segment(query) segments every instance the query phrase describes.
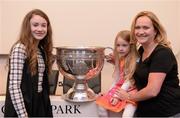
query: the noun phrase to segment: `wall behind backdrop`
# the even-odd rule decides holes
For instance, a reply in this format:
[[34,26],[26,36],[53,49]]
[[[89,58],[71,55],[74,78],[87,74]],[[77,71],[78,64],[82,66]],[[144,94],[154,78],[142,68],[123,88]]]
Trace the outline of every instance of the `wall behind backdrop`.
[[[11,47],[13,43],[17,40],[23,18],[30,10],[37,8],[43,10],[49,17],[52,25],[53,31],[54,46],[105,46],[103,47],[109,46],[113,47],[114,39],[118,31],[125,29],[130,29],[131,22],[137,13],[144,10],[149,10],[155,13],[158,17],[165,28],[167,32],[169,40],[171,41],[174,53],[176,54],[180,52],[180,46],[179,48],[180,40],[180,0],[0,0],[0,54],[8,54]],[[113,69],[112,65],[105,63],[102,73],[102,78],[108,80],[102,85],[104,86],[103,90],[106,90],[109,86],[111,80],[112,69]],[[2,82],[6,80],[6,75],[2,74],[1,75]]]
[[167,31],[169,39],[171,40],[175,53],[177,53],[179,49],[178,44],[180,44],[180,39],[179,41],[180,33],[180,0],[0,0],[0,6],[1,10],[0,17],[0,32],[1,30],[0,39],[0,53],[9,53],[9,50],[12,45],[17,39],[21,24],[26,13],[35,8],[42,9],[49,17],[52,24],[54,40],[54,46],[88,46],[92,45],[99,46],[113,46],[113,42],[116,35],[118,31],[125,29],[130,29],[131,22],[135,15],[140,11],[144,10],[148,10],[152,11],[157,15]]

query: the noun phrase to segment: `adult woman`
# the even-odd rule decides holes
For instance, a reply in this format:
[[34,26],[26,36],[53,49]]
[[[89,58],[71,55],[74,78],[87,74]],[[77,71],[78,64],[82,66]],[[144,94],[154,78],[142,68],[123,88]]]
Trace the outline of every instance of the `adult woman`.
[[158,19],[154,13],[148,11],[144,11],[137,14],[134,19],[131,28],[131,38],[133,42],[138,42],[141,46],[139,49],[140,59],[137,66],[134,76],[136,87],[138,88],[138,92],[134,94],[130,94],[120,89],[116,93],[120,99],[128,99],[138,101],[138,107],[136,113],[137,116],[173,116],[180,113],[180,93],[179,80],[177,74],[178,74],[177,67],[177,62],[175,57],[170,47],[170,44],[167,39],[165,30]]
[[52,116],[52,112],[50,102],[49,95],[48,74],[51,70],[52,60],[51,62],[52,53],[51,55],[52,49],[52,31],[50,22],[48,16],[42,11],[38,9],[34,9],[28,13],[25,17],[23,21],[19,39],[12,47],[10,54],[9,63],[9,70],[7,84],[7,90],[5,104],[5,116],[17,117],[22,117],[45,116]]

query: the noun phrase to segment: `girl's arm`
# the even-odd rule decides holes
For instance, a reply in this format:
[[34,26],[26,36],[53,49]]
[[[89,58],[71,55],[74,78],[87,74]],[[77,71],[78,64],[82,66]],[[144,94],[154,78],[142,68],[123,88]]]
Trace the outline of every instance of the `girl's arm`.
[[131,86],[131,84],[129,80],[128,80],[126,81],[125,81],[121,87],[121,89],[126,90],[124,91],[128,91],[128,90]]
[[12,51],[10,58],[10,67],[9,84],[9,90],[11,99],[16,112],[19,118],[20,117],[27,117],[27,114],[23,98],[22,92],[20,87],[22,78],[24,62],[25,58],[26,58],[25,53],[25,49],[24,45],[20,44],[16,44]]

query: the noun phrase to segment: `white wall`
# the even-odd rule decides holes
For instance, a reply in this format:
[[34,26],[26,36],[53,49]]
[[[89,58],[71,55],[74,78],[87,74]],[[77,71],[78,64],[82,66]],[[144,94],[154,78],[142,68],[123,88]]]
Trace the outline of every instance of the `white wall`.
[[51,21],[54,33],[54,42],[55,46],[69,45],[73,45],[77,46],[82,45],[87,45],[112,46],[116,33],[120,30],[125,29],[129,29],[131,22],[136,13],[143,10],[150,10],[156,13],[159,18],[162,22],[166,29],[168,33],[169,38],[172,42],[172,43],[176,53],[178,49],[178,44],[175,42],[178,41],[178,27],[177,23],[179,23],[178,18],[178,0],[84,0],[23,0],[1,0],[1,7],[2,11],[1,16],[1,36],[2,34],[1,44],[7,44],[0,47],[1,51],[0,53],[8,53],[10,48],[12,44],[16,39],[19,32],[22,20],[27,12],[34,8],[38,8],[41,9],[47,13]]
[[[180,42],[179,38],[180,38],[180,0],[1,0],[0,3],[0,53],[5,54],[9,53],[9,49],[16,40],[20,29],[21,23],[25,15],[28,12],[33,9],[36,8],[42,9],[49,17],[52,24],[54,41],[54,46],[100,46],[113,46],[113,42],[116,35],[118,31],[125,29],[129,29],[133,18],[140,11],[144,10],[148,10],[152,11],[157,15],[167,31],[169,39],[172,43],[173,49],[176,55],[180,50],[179,46]],[[112,65],[105,63],[102,73],[103,91],[107,90],[111,83]],[[7,78],[0,78],[3,82]],[[5,84],[5,82],[2,83]]]
[[[180,20],[180,1],[178,1],[178,21]],[[179,21],[178,24],[179,30],[177,31],[180,31],[180,23]],[[179,34],[180,36],[180,33],[178,33]]]
[[[2,5],[0,1],[0,27],[2,26]],[[1,42],[2,38],[2,28],[0,28],[0,42],[0,47],[2,47],[2,40]],[[2,53],[2,48],[0,48],[0,53]]]

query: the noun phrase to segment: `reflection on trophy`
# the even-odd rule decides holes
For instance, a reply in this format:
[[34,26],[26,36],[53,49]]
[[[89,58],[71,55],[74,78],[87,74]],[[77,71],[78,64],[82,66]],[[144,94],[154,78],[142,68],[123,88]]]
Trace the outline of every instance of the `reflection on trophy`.
[[88,87],[87,80],[92,78],[98,75],[102,69],[104,64],[104,52],[105,48],[101,47],[57,47],[56,50],[56,55],[58,67],[60,71],[66,78],[73,79],[75,80],[75,82],[73,86],[63,97],[67,100],[73,102],[83,102],[92,101],[96,99],[96,94]]

